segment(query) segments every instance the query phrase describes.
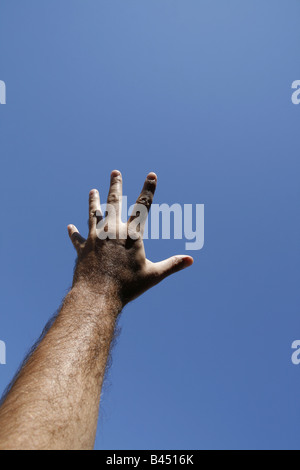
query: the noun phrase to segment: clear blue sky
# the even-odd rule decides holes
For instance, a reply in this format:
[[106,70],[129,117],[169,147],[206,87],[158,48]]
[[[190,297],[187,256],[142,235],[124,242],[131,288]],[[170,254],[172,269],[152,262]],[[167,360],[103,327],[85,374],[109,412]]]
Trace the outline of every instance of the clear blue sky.
[[[300,338],[299,285],[299,234],[300,106],[291,105],[291,83],[299,78],[300,8],[299,1],[181,0],[54,0],[0,1],[0,78],[7,84],[7,106],[0,106],[1,202],[1,256],[0,339],[7,343],[7,366],[0,366],[0,392],[4,389],[25,354],[60,303],[71,283],[75,254],[67,236],[66,225],[74,223],[86,234],[88,190],[96,186],[106,198],[110,171],[115,168],[122,170],[125,192],[133,203],[148,171],[156,171],[160,179],[155,202],[206,204],[205,248],[196,253],[193,267],[171,278],[127,307],[121,319],[122,333],[114,352],[113,364],[104,393],[96,444],[96,449],[204,449],[275,448],[300,449],[300,369],[291,364],[291,343]],[[184,241],[146,241],[147,255],[154,261],[184,251]]]

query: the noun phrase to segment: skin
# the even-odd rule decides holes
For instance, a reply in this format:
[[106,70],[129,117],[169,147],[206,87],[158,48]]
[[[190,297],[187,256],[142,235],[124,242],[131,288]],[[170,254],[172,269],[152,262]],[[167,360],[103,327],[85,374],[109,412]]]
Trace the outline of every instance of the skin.
[[[117,217],[111,224],[116,224],[117,238],[102,240],[97,236],[96,228],[102,217],[100,211],[100,198],[97,190],[91,190],[89,200],[89,236],[85,241],[74,225],[68,226],[69,235],[78,255],[72,288],[66,297],[60,311],[53,324],[21,370],[0,409],[0,450],[46,450],[88,450],[94,447],[101,390],[112,339],[118,317],[125,305],[170,275],[193,264],[193,260],[190,256],[179,255],[158,263],[153,263],[146,259],[142,236],[145,220],[139,225],[137,239],[133,240],[128,236],[129,226],[138,214],[134,213],[127,223],[122,223],[120,219],[120,203],[122,195],[122,175],[116,170],[111,173],[111,183],[107,202],[114,207]],[[137,202],[150,210],[157,182],[155,173],[149,173]],[[109,222],[109,214],[105,221]]]

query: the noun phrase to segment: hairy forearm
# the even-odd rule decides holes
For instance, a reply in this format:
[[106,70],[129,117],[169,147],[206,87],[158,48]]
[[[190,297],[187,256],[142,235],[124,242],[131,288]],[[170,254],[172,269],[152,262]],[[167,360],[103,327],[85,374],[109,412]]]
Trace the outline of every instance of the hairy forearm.
[[99,191],[91,190],[89,197],[89,233],[87,239],[83,238],[73,224],[68,226],[69,235],[78,255],[72,289],[66,298],[60,313],[19,374],[0,409],[0,449],[93,449],[97,424],[100,395],[108,356],[117,318],[123,306],[160,282],[168,276],[193,264],[193,259],[185,255],[178,255],[154,264],[146,258],[143,237],[147,215],[152,203],[158,177],[153,173],[149,173],[131,216],[125,224],[121,219],[122,177],[120,171],[114,170],[111,174],[111,182],[104,216],[101,211]]
[[94,446],[101,389],[111,342],[114,334],[116,320],[122,306],[117,294],[112,286],[104,286],[100,294],[90,285],[82,282],[75,285],[67,296],[60,312],[53,325],[21,371],[17,379],[0,410],[0,449],[90,449]]

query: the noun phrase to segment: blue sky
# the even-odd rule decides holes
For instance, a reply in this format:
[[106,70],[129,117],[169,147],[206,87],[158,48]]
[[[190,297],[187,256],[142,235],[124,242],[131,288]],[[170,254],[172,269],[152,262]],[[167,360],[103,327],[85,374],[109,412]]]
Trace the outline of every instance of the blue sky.
[[[191,268],[172,277],[125,308],[120,324],[123,330],[113,354],[113,364],[104,391],[96,443],[96,449],[300,449],[299,413],[300,369],[291,364],[291,343],[300,338],[299,319],[299,209],[299,151],[300,107],[291,103],[291,82],[299,80],[300,6],[298,1],[182,0],[86,0],[18,1],[2,0],[0,8],[0,78],[7,84],[7,104],[0,107],[1,203],[2,228],[0,234],[1,276],[0,317],[0,337],[7,345],[7,366],[0,366],[0,393],[8,383],[27,350],[37,338],[48,318],[55,312],[71,283],[75,255],[65,228],[71,222],[86,234],[88,191],[96,186],[105,200],[111,169],[122,170],[126,195],[133,203],[148,171],[156,171],[159,181],[155,202],[205,204],[205,247],[194,254],[195,262]],[[184,251],[184,240],[146,241],[147,256],[155,261]]]

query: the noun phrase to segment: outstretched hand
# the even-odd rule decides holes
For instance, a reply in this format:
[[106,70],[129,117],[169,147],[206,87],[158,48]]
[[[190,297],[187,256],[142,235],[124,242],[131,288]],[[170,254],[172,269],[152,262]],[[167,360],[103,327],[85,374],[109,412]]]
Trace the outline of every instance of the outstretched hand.
[[[157,263],[153,263],[146,258],[143,240],[143,235],[146,219],[142,214],[149,212],[153,199],[157,183],[157,177],[155,173],[149,173],[132,214],[126,224],[121,221],[122,177],[120,171],[114,170],[111,174],[111,180],[107,203],[113,210],[108,212],[104,218],[101,212],[100,198],[98,190],[91,190],[89,198],[89,236],[85,240],[74,225],[68,225],[69,235],[78,255],[78,260],[74,278],[74,284],[83,283],[88,286],[94,291],[102,293],[107,289],[119,298],[123,306],[147,290],[160,282],[168,276],[193,264],[193,258],[186,255],[178,255]],[[114,238],[106,235],[113,231],[116,235]]]

